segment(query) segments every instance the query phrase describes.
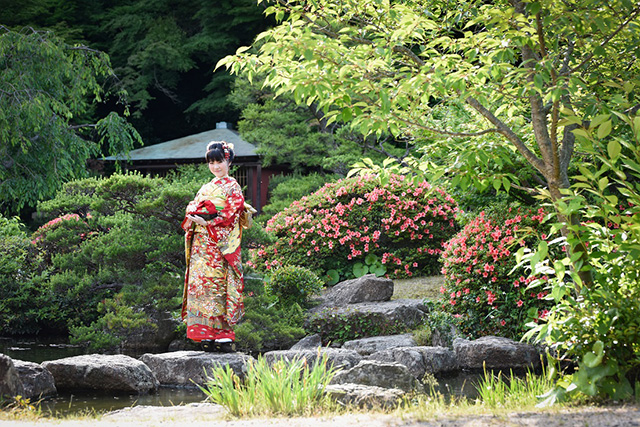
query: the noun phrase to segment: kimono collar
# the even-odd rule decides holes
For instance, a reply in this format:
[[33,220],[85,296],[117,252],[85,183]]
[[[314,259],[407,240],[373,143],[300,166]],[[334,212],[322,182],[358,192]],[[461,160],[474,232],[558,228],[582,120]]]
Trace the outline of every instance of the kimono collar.
[[214,183],[222,183],[229,179],[229,175],[226,175],[222,177],[215,177],[213,180]]

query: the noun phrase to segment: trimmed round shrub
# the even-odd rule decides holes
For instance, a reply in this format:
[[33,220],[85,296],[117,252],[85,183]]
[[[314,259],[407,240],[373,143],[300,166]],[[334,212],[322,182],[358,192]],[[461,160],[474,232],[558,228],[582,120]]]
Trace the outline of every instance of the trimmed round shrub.
[[292,265],[281,267],[273,270],[268,281],[265,284],[265,290],[268,295],[276,297],[281,304],[290,305],[296,303],[302,306],[306,305],[311,296],[320,292],[323,287],[323,283],[314,272],[304,267]]
[[384,180],[372,175],[365,175],[329,183],[314,193],[295,202],[267,222],[267,230],[275,235],[275,243],[264,246],[252,252],[252,261],[256,267],[268,270],[285,265],[300,265],[309,268],[331,285],[342,279],[357,277],[370,273],[392,277],[408,277],[414,275],[430,275],[440,271],[439,259],[443,243],[455,234],[458,205],[446,192],[423,181],[416,184],[413,180],[395,174]]
[[484,212],[471,221],[454,237],[445,244],[445,250],[442,255],[443,263],[442,272],[445,277],[445,284],[440,290],[444,297],[443,309],[457,317],[460,331],[470,337],[495,335],[519,339],[525,331],[525,324],[545,317],[552,303],[545,298],[547,294],[542,285],[548,278],[544,276],[529,276],[523,266],[513,270],[516,265],[515,252],[522,246],[537,247],[539,241],[547,238],[547,228],[543,221],[545,214],[544,209],[530,210],[508,208],[488,214]]

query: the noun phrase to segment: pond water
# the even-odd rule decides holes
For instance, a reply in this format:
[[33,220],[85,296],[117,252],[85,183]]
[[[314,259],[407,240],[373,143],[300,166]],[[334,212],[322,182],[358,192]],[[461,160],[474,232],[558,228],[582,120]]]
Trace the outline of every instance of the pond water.
[[[171,406],[198,402],[202,402],[205,398],[204,393],[198,389],[192,388],[170,388],[162,387],[155,393],[142,395],[134,394],[120,394],[89,391],[78,393],[70,393],[60,392],[56,397],[41,401],[41,408],[44,412],[61,415],[111,411],[139,405],[158,406]],[[0,352],[14,359],[39,363],[46,361],[79,355],[87,353],[82,347],[60,342],[60,340],[20,340],[0,338]],[[466,397],[472,399],[477,397],[476,385],[481,377],[479,374],[462,372],[455,375],[439,378],[434,390],[443,394],[445,398],[458,397]],[[131,355],[135,357],[140,355]]]
[[[43,412],[61,415],[97,412],[107,412],[137,405],[160,406],[171,406],[199,402],[205,399],[204,393],[198,389],[160,388],[156,393],[140,395],[136,394],[131,394],[85,391],[78,393],[69,393],[61,392],[55,397],[44,400],[39,404]],[[0,352],[14,359],[38,363],[49,360],[53,360],[80,355],[87,353],[83,347],[62,342],[58,339],[12,339],[0,338]],[[140,355],[130,355],[136,357]]]
[[36,339],[22,339],[0,338],[0,353],[4,354],[14,359],[38,363],[41,363],[45,361],[86,354],[82,347],[65,343],[60,339],[53,337],[49,339],[40,338]]

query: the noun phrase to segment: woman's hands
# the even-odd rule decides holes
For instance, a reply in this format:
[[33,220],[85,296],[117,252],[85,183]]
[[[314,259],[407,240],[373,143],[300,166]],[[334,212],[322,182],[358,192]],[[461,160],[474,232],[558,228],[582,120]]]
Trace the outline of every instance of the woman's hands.
[[202,226],[206,227],[207,223],[208,222],[201,217],[202,216],[194,215],[186,215],[186,217],[190,222],[185,226],[190,227],[191,223],[192,222]]

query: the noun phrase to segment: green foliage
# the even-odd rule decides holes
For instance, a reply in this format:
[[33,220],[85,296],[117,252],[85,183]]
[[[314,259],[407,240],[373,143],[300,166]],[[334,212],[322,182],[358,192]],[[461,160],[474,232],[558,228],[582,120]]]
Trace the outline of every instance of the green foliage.
[[374,254],[369,254],[364,258],[364,263],[358,262],[353,265],[353,275],[356,277],[361,277],[368,274],[374,274],[378,277],[385,275],[386,271],[386,267],[382,263],[380,259]]
[[209,372],[205,387],[200,387],[210,401],[223,406],[234,416],[252,417],[265,416],[294,416],[311,415],[330,406],[330,397],[324,393],[325,387],[329,384],[335,373],[335,369],[328,365],[328,357],[324,355],[312,364],[305,359],[287,360],[279,360],[270,365],[260,356],[257,361],[248,363],[246,376],[242,380],[228,365],[216,367]]
[[245,300],[245,315],[239,325],[235,328],[236,338],[238,348],[244,351],[261,352],[288,349],[307,334],[303,328],[305,313],[297,303],[290,306],[279,304],[277,300],[262,293],[248,291]]
[[75,344],[87,344],[89,350],[94,351],[117,347],[126,336],[133,330],[149,327],[158,329],[156,325],[151,325],[147,316],[142,310],[129,307],[126,303],[126,299],[125,294],[118,294],[114,298],[105,300],[97,305],[97,310],[101,316],[94,322],[89,325],[74,326],[70,327],[71,342]]
[[553,386],[553,380],[544,372],[540,375],[536,375],[529,371],[522,377],[517,376],[511,371],[508,376],[500,372],[496,373],[485,370],[484,375],[476,387],[482,405],[491,408],[495,408],[519,410],[524,406],[533,407],[538,403],[540,395]]
[[343,278],[354,278],[354,264],[359,262],[366,266],[368,255],[371,266],[377,260],[386,267],[388,276],[396,277],[432,274],[440,270],[438,260],[442,242],[447,240],[456,230],[455,218],[458,211],[456,202],[445,192],[422,181],[415,182],[408,178],[393,175],[387,182],[381,182],[372,174],[328,184],[313,194],[304,197],[268,221],[267,228],[276,238],[275,243],[253,251],[256,267],[269,270],[277,266],[288,265],[300,265],[309,268],[326,281],[334,281],[335,277],[326,276],[329,270],[334,270]]
[[351,312],[341,313],[336,313],[336,308],[326,308],[310,317],[306,329],[312,334],[319,334],[324,345],[328,345],[331,343],[342,343],[356,339],[369,337],[400,334],[409,332],[410,328],[406,324],[399,320],[392,322],[381,313],[360,313],[354,316]]
[[430,327],[425,324],[412,331],[412,335],[416,345],[421,346],[432,346],[432,331]]
[[5,2],[0,10],[0,23],[16,28],[28,27],[52,30],[70,45],[81,43],[109,54],[120,84],[129,93],[133,108],[132,122],[144,136],[145,144],[154,143],[210,129],[216,121],[236,121],[238,113],[226,99],[233,79],[224,72],[211,72],[218,59],[233,52],[240,46],[251,42],[257,33],[269,25],[269,20],[264,18],[253,0],[219,0],[214,3],[203,0],[196,0],[186,3],[167,0],[142,0],[134,2],[126,0],[103,1],[99,0],[26,0],[15,5]]
[[41,269],[42,262],[21,223],[15,218],[6,218],[0,215],[0,329],[5,333],[12,331],[17,334],[23,334],[34,333],[53,319],[50,311],[43,309],[43,299],[38,276]]
[[218,62],[235,74],[245,73],[249,79],[266,74],[265,84],[278,94],[292,94],[297,103],[318,106],[327,124],[346,122],[356,133],[381,137],[386,134],[426,146],[424,158],[404,158],[399,165],[435,184],[443,177],[460,186],[509,191],[546,186],[553,201],[561,201],[569,184],[569,166],[574,155],[575,139],[584,123],[598,123],[594,130],[603,138],[611,131],[607,108],[637,112],[637,88],[640,83],[640,66],[636,59],[640,43],[640,5],[626,0],[616,0],[603,9],[596,0],[581,0],[570,3],[516,0],[435,2],[420,1],[402,2],[357,0],[308,2],[303,0],[271,3],[261,0],[267,6],[265,13],[280,23],[257,37],[253,49],[242,49]]
[[522,247],[535,248],[540,240],[545,243],[549,227],[542,223],[546,214],[543,209],[515,209],[498,206],[493,211],[485,212],[466,224],[458,234],[445,244],[445,250],[442,255],[445,284],[440,290],[444,295],[443,308],[459,318],[459,328],[462,333],[475,338],[486,335],[495,335],[520,339],[525,330],[526,323],[546,316],[550,305],[546,298],[548,292],[542,289],[548,277],[542,274],[524,278],[525,268],[516,268],[515,251]]
[[309,304],[309,299],[313,296],[320,293],[323,288],[323,283],[314,272],[304,267],[292,265],[280,267],[271,271],[270,275],[265,285],[266,294],[275,297],[281,305],[286,306],[297,304],[304,307]]
[[[117,2],[111,7],[106,8],[105,13],[94,18],[100,29],[99,42],[112,57],[116,71],[120,74],[138,112],[137,118],[154,138],[166,138],[166,134],[185,135],[190,128],[208,129],[212,122],[233,119],[234,113],[226,99],[231,83],[230,77],[224,73],[212,71],[213,66],[218,59],[246,43],[250,43],[258,32],[266,27],[268,21],[260,16],[260,11],[252,0],[220,0],[214,6],[209,2],[200,0],[187,3],[177,3],[166,0],[146,0],[134,2]],[[176,131],[176,120],[179,127],[186,130]]]
[[[37,201],[52,197],[64,182],[86,176],[86,160],[105,151],[111,154],[126,152],[141,140],[137,132],[118,113],[112,112],[92,123],[87,116],[93,108],[112,94],[104,88],[115,78],[107,54],[82,46],[71,46],[48,32],[39,32],[31,29],[15,32],[0,26],[0,138],[0,156],[3,160],[0,170],[0,211],[16,212],[26,205],[35,206]],[[118,101],[123,102],[124,92],[117,92]],[[124,115],[129,114],[125,106]]]
[[454,339],[460,335],[461,325],[461,318],[455,316],[451,313],[443,309],[439,301],[424,300],[424,304],[428,310],[428,314],[422,324],[412,331],[415,340],[418,345],[429,346],[435,345],[437,346],[452,347]]
[[263,79],[254,79],[250,83],[246,77],[238,77],[235,82],[233,91],[229,99],[241,112],[241,119],[238,123],[238,129],[243,138],[256,145],[264,165],[286,165],[296,173],[302,173],[312,170],[325,170],[344,175],[352,164],[361,159],[364,154],[381,161],[387,154],[401,156],[405,149],[404,143],[400,150],[393,141],[379,140],[373,137],[367,138],[336,124],[327,126],[322,114],[315,105],[297,105],[292,95],[285,94],[275,97],[274,93],[262,85]]
[[[537,3],[499,1],[490,3],[463,0],[448,4],[428,2],[372,2],[353,0],[338,3],[325,0],[310,5],[303,1],[269,5],[265,14],[275,16],[280,24],[258,35],[254,50],[243,49],[219,62],[235,73],[246,72],[250,79],[261,74],[267,75],[266,84],[278,93],[291,93],[299,103],[317,103],[325,112],[327,121],[341,120],[351,123],[365,134],[389,131],[394,135],[439,133],[452,136],[475,136],[478,130],[494,131],[510,139],[511,130],[525,138],[530,129],[524,119],[538,100],[543,103],[561,102],[579,109],[589,106],[597,95],[613,97],[615,91],[600,84],[602,75],[616,76],[621,81],[637,78],[637,65],[631,59],[637,50],[637,5],[624,1],[617,1],[611,8],[595,10],[593,0],[583,0],[570,6],[553,2]],[[559,71],[567,62],[581,66]],[[574,38],[586,39],[584,44],[573,46]],[[531,61],[536,55],[549,61]],[[579,90],[586,85],[594,91]],[[575,47],[567,53],[567,45]]]
[[328,175],[317,173],[312,173],[307,175],[298,174],[286,175],[282,174],[271,177],[269,184],[269,203],[263,207],[263,213],[265,218],[269,218],[284,210],[295,201],[316,191],[328,182],[338,181],[339,175]]
[[[577,372],[570,374],[562,373],[555,387],[547,395],[546,403],[581,394],[589,396],[604,396],[617,400],[631,396],[640,376],[640,343],[640,286],[639,242],[640,238],[640,170],[638,166],[640,159],[640,117],[614,113],[590,124],[579,132],[580,149],[591,156],[591,162],[583,164],[573,186],[562,203],[556,203],[559,211],[565,218],[577,214],[586,220],[582,222],[559,223],[554,226],[556,230],[566,227],[571,231],[565,238],[555,240],[559,245],[580,248],[587,253],[589,262],[584,264],[582,253],[575,253],[554,262],[548,259],[543,247],[530,254],[520,253],[523,264],[531,268],[533,274],[543,273],[550,276],[550,293],[555,303],[545,323],[536,325],[527,336],[550,345],[562,360],[570,360],[577,368]],[[583,279],[586,271],[593,281],[587,284]],[[577,270],[570,269],[569,265],[576,265]]]
[[[42,273],[38,278],[40,289],[38,308],[42,317],[50,322],[47,327],[61,333],[70,331],[75,342],[90,342],[95,350],[102,345],[112,346],[128,336],[128,331],[152,328],[148,320],[152,313],[175,310],[180,304],[180,295],[184,266],[184,249],[183,232],[180,225],[184,215],[184,208],[202,183],[194,181],[198,174],[188,168],[183,176],[178,173],[165,179],[144,177],[139,174],[118,174],[102,179],[92,178],[66,183],[55,198],[40,204],[39,215],[51,215],[53,219],[39,228],[33,235],[33,244],[43,262]],[[34,320],[24,326],[36,330],[43,327],[42,323]],[[16,307],[16,312],[25,312],[30,306],[25,300],[22,307]],[[7,332],[20,333],[17,328]]]

